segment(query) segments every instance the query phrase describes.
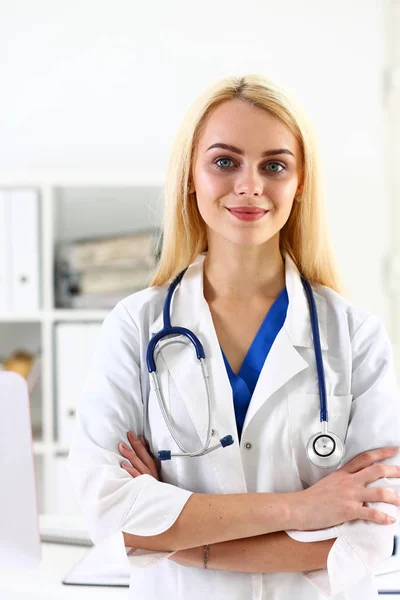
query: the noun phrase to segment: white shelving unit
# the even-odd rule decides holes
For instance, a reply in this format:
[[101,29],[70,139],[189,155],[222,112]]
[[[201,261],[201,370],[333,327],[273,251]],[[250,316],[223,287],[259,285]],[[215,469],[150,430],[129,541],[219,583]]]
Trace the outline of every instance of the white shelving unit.
[[59,322],[101,323],[110,310],[73,310],[58,308],[55,304],[55,280],[54,271],[55,247],[57,242],[101,235],[112,235],[160,226],[164,177],[162,173],[116,173],[66,172],[34,173],[25,172],[0,175],[0,188],[33,188],[39,191],[40,201],[41,309],[37,312],[0,314],[0,352],[1,356],[5,346],[9,349],[16,331],[16,339],[22,340],[25,330],[41,350],[42,368],[39,389],[31,398],[31,408],[38,416],[38,424],[33,428],[34,450],[39,508],[41,513],[75,514],[76,508],[59,497],[60,478],[68,478],[67,470],[59,467],[59,458],[67,456],[69,448],[58,441],[56,423],[57,417],[55,327]]

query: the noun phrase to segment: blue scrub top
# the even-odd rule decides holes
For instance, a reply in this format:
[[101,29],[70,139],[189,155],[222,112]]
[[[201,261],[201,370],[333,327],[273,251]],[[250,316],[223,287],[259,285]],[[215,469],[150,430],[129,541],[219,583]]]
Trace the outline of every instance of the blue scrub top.
[[234,407],[239,438],[240,441],[246,413],[260,373],[272,345],[285,320],[289,302],[286,287],[285,287],[275,301],[269,310],[254,339],[245,357],[239,372],[237,375],[233,372],[221,347],[221,349],[230,382],[232,387]]

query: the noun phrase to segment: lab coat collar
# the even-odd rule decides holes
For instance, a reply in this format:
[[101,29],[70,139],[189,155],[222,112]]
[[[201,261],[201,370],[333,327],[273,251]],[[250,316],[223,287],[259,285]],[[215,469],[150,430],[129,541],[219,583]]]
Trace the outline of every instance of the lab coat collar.
[[[288,253],[284,251],[286,285],[289,301],[288,309],[284,327],[293,345],[301,347],[314,348],[310,311],[307,296],[301,280],[301,275],[299,270],[295,263]],[[322,350],[328,350],[327,321],[327,310],[326,299],[318,291],[316,284],[310,282],[312,288],[317,309],[317,313],[321,345]]]
[[[285,263],[285,279],[289,302],[284,328],[293,346],[312,348],[314,347],[308,300],[301,279],[300,271],[293,260],[287,252],[282,252]],[[203,265],[206,254],[201,254],[191,263],[173,297],[171,307],[171,322],[173,326],[180,326],[197,331],[201,314],[208,308],[203,292]],[[327,321],[327,309],[326,300],[317,290],[315,284],[312,284],[313,291],[317,309],[321,346],[322,350],[328,350]],[[163,328],[163,316],[162,311],[150,328],[151,336]],[[180,315],[185,315],[185,320],[180,319]]]

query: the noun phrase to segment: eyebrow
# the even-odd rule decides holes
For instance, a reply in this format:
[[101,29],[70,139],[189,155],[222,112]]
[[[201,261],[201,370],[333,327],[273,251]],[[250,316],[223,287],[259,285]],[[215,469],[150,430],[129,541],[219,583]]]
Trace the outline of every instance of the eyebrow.
[[[224,143],[216,143],[207,148],[206,152],[214,148],[220,148],[224,149],[229,150],[237,154],[242,155],[244,154],[244,151],[232,145]],[[282,154],[291,154],[294,158],[294,154],[288,149],[284,148],[276,149],[268,150],[264,151],[261,156],[268,156]]]

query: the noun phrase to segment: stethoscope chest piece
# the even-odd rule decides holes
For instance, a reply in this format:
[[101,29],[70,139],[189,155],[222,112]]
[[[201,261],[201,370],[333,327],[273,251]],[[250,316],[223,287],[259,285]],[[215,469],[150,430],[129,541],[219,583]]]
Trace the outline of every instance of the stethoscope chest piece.
[[320,432],[310,438],[307,447],[307,455],[311,463],[320,468],[329,468],[338,465],[341,461],[344,455],[344,445],[341,439],[335,433],[326,431],[325,433]]

